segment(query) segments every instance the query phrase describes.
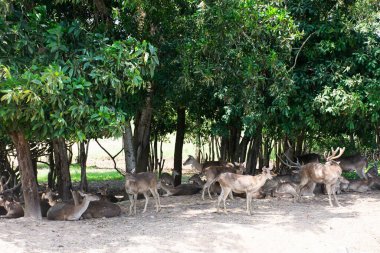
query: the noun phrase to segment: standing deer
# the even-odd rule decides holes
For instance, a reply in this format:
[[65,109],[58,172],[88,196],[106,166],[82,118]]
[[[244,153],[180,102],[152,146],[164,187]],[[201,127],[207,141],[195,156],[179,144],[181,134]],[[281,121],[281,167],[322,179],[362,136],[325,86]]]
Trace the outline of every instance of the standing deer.
[[131,203],[130,208],[129,215],[133,214],[132,213],[132,208],[134,208],[134,214],[136,214],[136,208],[137,194],[142,193],[146,199],[144,208],[143,213],[145,213],[147,208],[149,197],[148,192],[151,192],[156,202],[156,212],[158,212],[161,208],[159,195],[157,190],[157,186],[158,186],[155,174],[148,172],[143,172],[141,173],[133,174],[127,173],[125,177],[126,179],[125,185],[125,189]]
[[[242,166],[241,168],[230,167],[220,166],[212,166],[205,168],[204,173],[204,174],[206,177],[206,182],[203,186],[202,193],[202,200],[206,200],[204,199],[204,195],[207,188],[210,199],[212,199],[212,197],[210,191],[210,187],[213,181],[216,177],[222,173],[230,172],[231,173],[243,174],[245,170],[245,167]],[[233,200],[232,192],[230,196]]]
[[[332,149],[331,153],[325,154],[326,164],[316,163],[310,163],[300,166],[300,174],[301,180],[299,185],[297,189],[297,193],[300,200],[300,193],[303,187],[305,187],[309,182],[320,183],[325,184],[329,199],[330,206],[333,206],[331,199],[331,193],[333,194],[335,202],[339,206],[341,206],[338,201],[336,195],[335,186],[340,178],[342,173],[342,169],[338,162],[334,160],[338,158],[344,153],[345,148],[338,148],[335,150]],[[337,153],[339,149],[339,153]]]
[[[203,163],[204,164],[198,162],[193,156],[189,155],[187,159],[183,164],[185,166],[187,165],[191,165],[192,168],[194,168],[200,172],[202,172],[206,169],[205,168],[212,166],[223,166],[227,164],[225,162],[217,161],[207,161]],[[233,166],[234,165],[230,166],[233,167]]]
[[261,174],[256,176],[246,175],[240,175],[232,173],[226,172],[228,173],[223,173],[218,176],[214,179],[212,183],[216,181],[221,185],[222,191],[218,199],[217,212],[219,212],[220,203],[223,199],[224,209],[225,214],[226,212],[226,205],[225,201],[231,192],[240,193],[245,193],[246,195],[247,207],[247,211],[248,215],[251,215],[251,202],[253,197],[260,189],[265,183],[267,179],[271,179],[272,177],[271,172],[271,168],[263,168]]
[[354,155],[343,157],[341,157],[335,160],[340,163],[339,164],[341,167],[343,171],[353,171],[355,170],[359,177],[363,179],[367,179],[367,177],[365,173],[365,169],[368,165],[368,161],[366,157],[359,154],[355,155]]

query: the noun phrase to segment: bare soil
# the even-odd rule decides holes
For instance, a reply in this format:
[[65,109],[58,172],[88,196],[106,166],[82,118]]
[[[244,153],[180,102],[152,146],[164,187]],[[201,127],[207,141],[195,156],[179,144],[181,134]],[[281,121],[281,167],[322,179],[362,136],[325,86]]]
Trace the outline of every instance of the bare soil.
[[155,214],[154,201],[150,198],[147,213],[141,214],[145,200],[138,200],[138,214],[134,216],[127,216],[129,201],[119,203],[124,211],[121,217],[105,219],[84,220],[68,222],[42,220],[35,221],[24,218],[0,220],[0,252],[145,252],[287,252],[337,252],[348,253],[380,252],[380,192],[363,194],[354,193],[339,195],[338,198],[344,207],[329,207],[327,196],[322,195],[312,199],[304,199],[299,203],[293,203],[291,199],[282,199],[270,198],[254,201],[254,213],[251,217],[246,214],[245,199],[236,198],[228,201],[228,214],[216,213],[216,199],[203,201],[199,194],[191,196],[161,197],[162,211]]

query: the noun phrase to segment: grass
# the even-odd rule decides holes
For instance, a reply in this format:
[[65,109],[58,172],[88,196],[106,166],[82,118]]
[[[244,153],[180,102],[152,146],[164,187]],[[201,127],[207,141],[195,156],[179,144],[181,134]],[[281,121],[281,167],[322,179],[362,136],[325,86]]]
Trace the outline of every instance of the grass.
[[[101,169],[97,168],[94,166],[90,166],[88,167],[87,168],[87,177],[88,181],[93,181],[114,180],[122,180],[125,178],[113,169]],[[41,183],[46,183],[48,180],[48,175],[49,169],[45,166],[39,166],[38,171],[38,182]],[[76,164],[70,166],[70,173],[72,182],[80,182],[80,166]]]
[[[88,166],[87,169],[87,179],[89,182],[93,181],[116,180],[124,180],[124,177],[114,170],[112,169],[100,169],[95,166]],[[48,179],[48,174],[49,170],[47,166],[45,165],[39,165],[38,168],[38,176],[37,178],[39,183],[47,183]],[[78,164],[74,164],[70,166],[70,173],[72,182],[80,182],[80,167]],[[182,174],[182,183],[187,183],[191,175],[186,174]]]

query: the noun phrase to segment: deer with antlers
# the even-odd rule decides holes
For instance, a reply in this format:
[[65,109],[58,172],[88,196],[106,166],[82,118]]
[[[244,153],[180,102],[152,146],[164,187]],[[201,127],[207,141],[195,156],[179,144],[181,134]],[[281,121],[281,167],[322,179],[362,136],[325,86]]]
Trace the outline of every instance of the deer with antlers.
[[344,152],[345,148],[338,148],[335,150],[331,149],[331,153],[325,153],[325,157],[326,161],[324,164],[318,163],[311,163],[301,166],[300,175],[301,181],[297,189],[298,195],[304,186],[305,186],[310,182],[325,184],[329,199],[330,206],[333,206],[331,199],[331,192],[337,205],[341,206],[336,196],[335,187],[342,173],[342,169],[338,161],[334,161],[341,156]]

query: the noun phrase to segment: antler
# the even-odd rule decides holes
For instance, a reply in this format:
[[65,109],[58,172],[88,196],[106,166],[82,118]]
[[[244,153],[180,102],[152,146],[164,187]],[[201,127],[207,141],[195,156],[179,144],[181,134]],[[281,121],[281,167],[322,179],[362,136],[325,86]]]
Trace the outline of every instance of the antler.
[[288,163],[282,160],[280,156],[277,153],[277,157],[281,160],[281,162],[290,168],[300,168],[301,166],[301,165],[297,159],[297,162],[296,163],[292,161],[284,154],[287,159],[291,164]]
[[[333,148],[331,148],[331,153],[332,151],[331,156],[329,152],[327,157],[325,156],[326,161],[331,161],[336,159],[343,155],[344,151],[345,151],[345,147],[341,148],[338,147],[336,150],[333,150]],[[339,149],[339,152],[337,156],[336,153],[338,152]]]

